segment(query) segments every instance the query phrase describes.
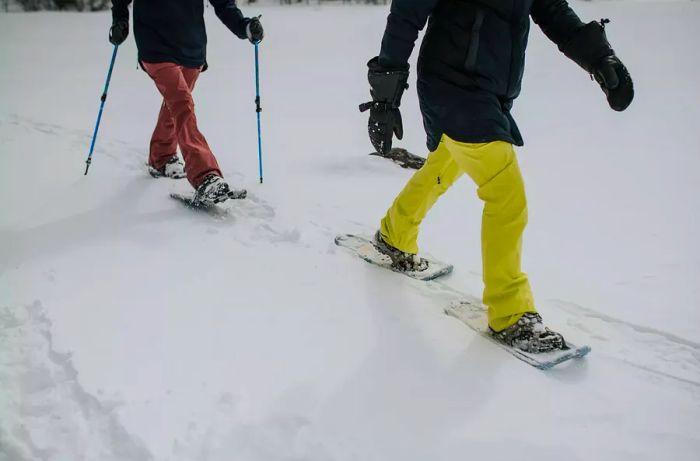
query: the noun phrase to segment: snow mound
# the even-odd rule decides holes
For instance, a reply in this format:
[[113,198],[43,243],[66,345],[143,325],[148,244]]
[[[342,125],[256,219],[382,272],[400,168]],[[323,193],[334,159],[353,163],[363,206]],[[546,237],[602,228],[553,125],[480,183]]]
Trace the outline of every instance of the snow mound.
[[58,353],[53,348],[50,322],[40,302],[16,308],[4,307],[0,311],[0,387],[3,391],[0,397],[0,461],[18,461],[34,459],[53,460],[148,460],[152,458],[141,442],[128,433],[121,425],[114,413],[114,407],[101,402],[82,388],[69,354]]

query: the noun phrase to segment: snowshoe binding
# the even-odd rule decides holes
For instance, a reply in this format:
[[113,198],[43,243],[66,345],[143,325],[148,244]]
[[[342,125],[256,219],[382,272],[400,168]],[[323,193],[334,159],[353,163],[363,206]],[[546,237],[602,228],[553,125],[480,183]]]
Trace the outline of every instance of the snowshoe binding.
[[175,179],[181,179],[187,177],[184,168],[184,164],[177,154],[172,156],[170,160],[160,169],[156,169],[149,165],[148,170],[150,175],[155,178],[164,177]]
[[536,313],[525,313],[516,323],[501,331],[497,332],[489,327],[489,333],[498,341],[510,347],[516,348],[528,353],[545,353],[560,350],[568,350],[569,348],[566,342],[561,334],[553,331],[543,325],[541,316]]
[[418,255],[404,252],[388,244],[383,238],[380,230],[377,230],[374,237],[374,244],[378,251],[390,258],[394,269],[401,272],[421,272],[428,269],[429,263],[426,259],[419,257]]

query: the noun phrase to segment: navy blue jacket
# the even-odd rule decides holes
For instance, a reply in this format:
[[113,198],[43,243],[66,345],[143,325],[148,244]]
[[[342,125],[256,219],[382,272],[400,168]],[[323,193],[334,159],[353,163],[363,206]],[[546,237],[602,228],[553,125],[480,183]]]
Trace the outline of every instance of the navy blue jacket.
[[[207,37],[204,20],[204,5],[202,0],[135,0],[133,8],[133,28],[140,61],[152,63],[165,62],[173,62],[184,66],[193,68],[205,65]],[[246,38],[246,26],[248,21],[237,7],[235,0],[209,0],[220,20],[239,38]],[[112,14],[114,20],[129,20],[128,6],[133,0],[112,0]]]
[[418,94],[430,151],[435,150],[443,133],[458,141],[476,143],[500,140],[519,145],[523,144],[522,137],[510,113],[513,102],[520,92],[531,17],[562,52],[589,72],[600,58],[613,54],[600,23],[594,22],[585,25],[571,9],[565,0],[393,0],[379,56],[379,64],[388,68],[405,68],[419,32],[430,18],[418,59]]

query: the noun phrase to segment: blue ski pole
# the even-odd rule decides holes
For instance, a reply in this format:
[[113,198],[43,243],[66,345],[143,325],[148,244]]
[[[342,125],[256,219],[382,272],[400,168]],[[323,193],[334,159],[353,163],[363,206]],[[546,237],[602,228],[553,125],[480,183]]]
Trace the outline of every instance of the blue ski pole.
[[95,127],[89,152],[86,162],[85,176],[86,174],[87,176],[90,165],[96,141],[96,139],[103,111],[112,74],[113,69],[115,62],[117,53],[118,45],[114,45],[114,47],[107,77],[103,93],[101,97],[101,102]]
[[262,153],[261,130],[260,112],[262,112],[260,95],[259,80],[259,42],[254,43],[255,51],[255,73],[256,93],[256,97],[255,101],[256,105],[257,121],[258,148],[259,160],[259,171],[260,183],[263,184],[263,172]]

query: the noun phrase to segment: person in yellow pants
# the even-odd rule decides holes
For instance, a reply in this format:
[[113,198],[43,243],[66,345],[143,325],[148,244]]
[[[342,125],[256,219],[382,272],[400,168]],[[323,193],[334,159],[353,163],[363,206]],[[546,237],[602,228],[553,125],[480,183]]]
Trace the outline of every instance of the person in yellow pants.
[[417,239],[421,222],[440,196],[452,186],[465,172],[478,187],[478,197],[485,202],[482,219],[482,254],[484,290],[483,301],[488,309],[488,320],[490,331],[496,339],[529,352],[544,352],[567,347],[563,337],[545,327],[536,309],[527,275],[521,271],[521,257],[522,235],[527,223],[527,204],[523,181],[512,144],[502,141],[482,143],[463,143],[443,135],[437,149],[429,155],[423,167],[415,173],[395,200],[383,219],[375,237],[375,246],[382,252],[391,258],[393,263],[404,270],[420,271],[427,269],[429,262],[416,256],[418,252]]
[[484,291],[483,300],[488,309],[490,331],[494,338],[509,346],[536,353],[568,348],[561,335],[545,327],[535,305],[527,277],[520,266],[523,231],[527,223],[527,205],[523,182],[512,145],[523,146],[522,136],[511,114],[513,103],[520,93],[531,18],[563,53],[596,79],[612,109],[623,112],[631,103],[634,93],[631,76],[606,40],[605,27],[609,20],[582,22],[565,0],[530,0],[521,2],[444,0],[393,0],[379,54],[368,62],[368,78],[372,100],[359,106],[362,112],[369,110],[368,134],[373,146],[381,155],[390,151],[394,134],[400,140],[403,135],[403,124],[399,108],[403,92],[408,88],[409,59],[420,31],[428,24],[420,50],[417,69],[417,90],[430,153],[424,166],[412,177],[386,214],[373,240],[378,250],[391,258],[394,269],[408,271],[425,271],[430,263],[418,256],[417,238],[420,224],[437,199],[464,173],[478,185],[478,195],[484,202],[482,222],[482,247]]
[[460,143],[444,135],[437,149],[429,155],[425,164],[409,181],[381,221],[381,239],[389,245],[405,253],[414,254],[418,253],[417,239],[420,225],[429,210],[442,194],[449,189],[456,180],[466,173],[478,187],[478,195],[485,203],[482,221],[482,241],[484,292],[483,301],[488,307],[489,325],[496,331],[502,330],[516,322],[524,312],[536,312],[527,275],[522,272],[520,265],[522,233],[527,223],[527,206],[523,181],[512,144],[501,141],[486,143]]

